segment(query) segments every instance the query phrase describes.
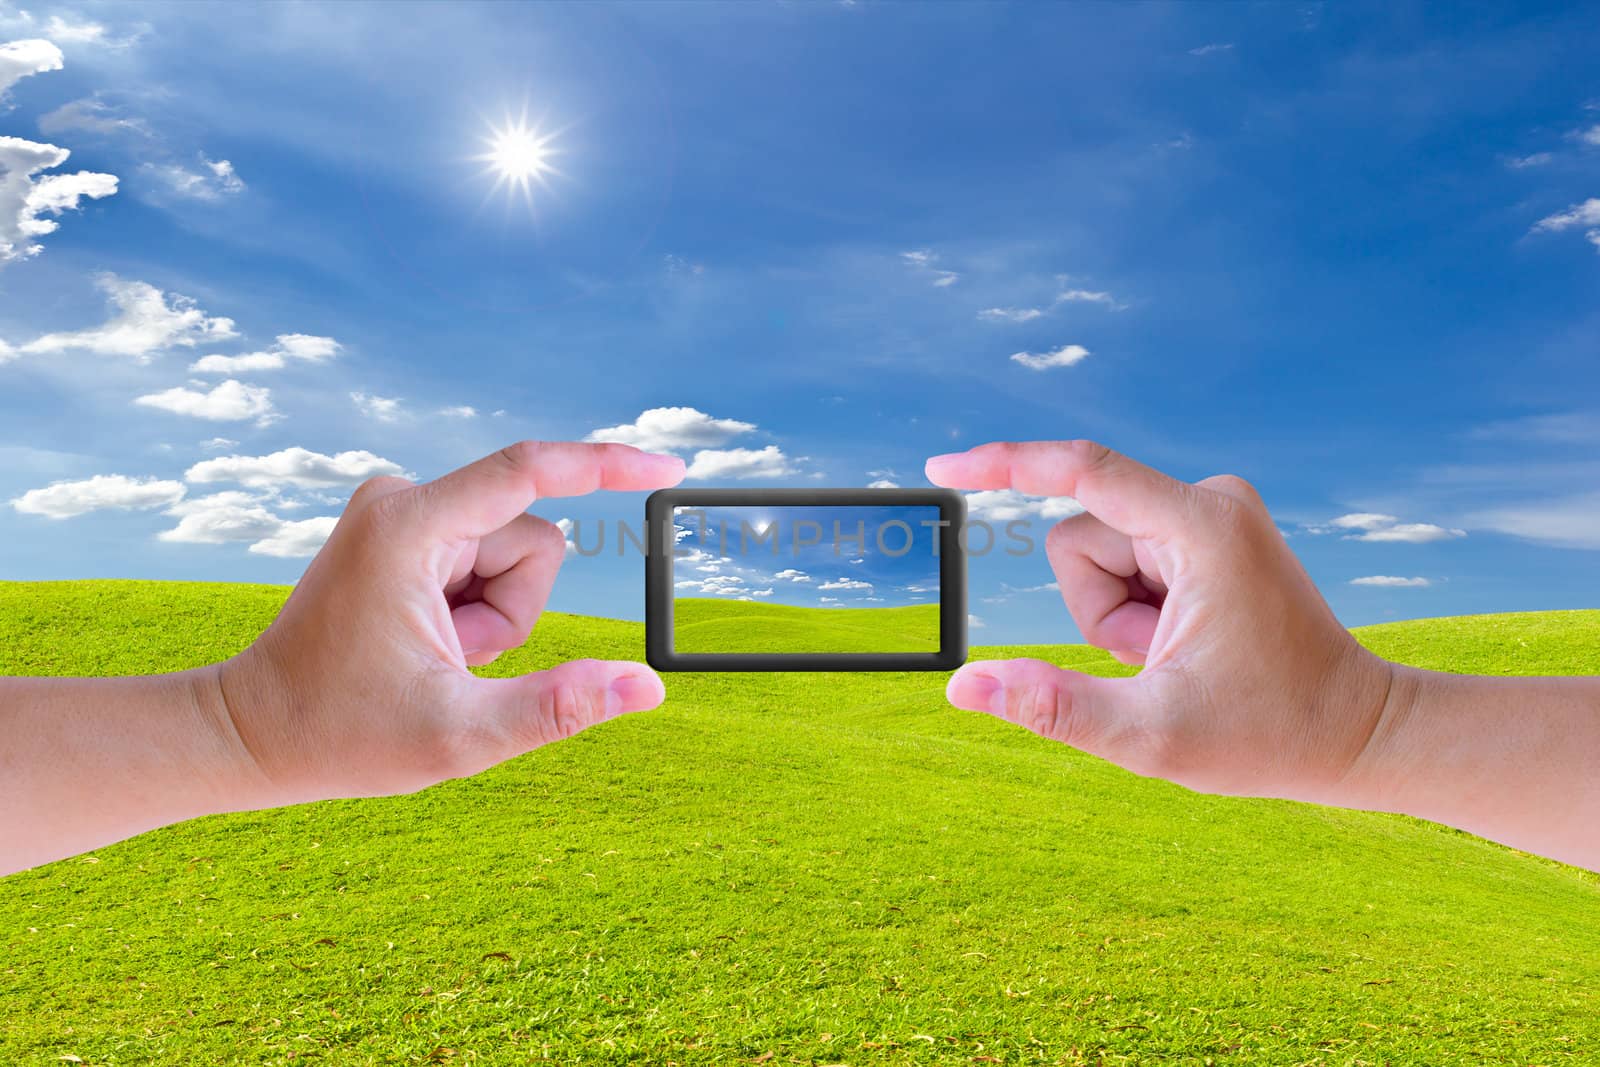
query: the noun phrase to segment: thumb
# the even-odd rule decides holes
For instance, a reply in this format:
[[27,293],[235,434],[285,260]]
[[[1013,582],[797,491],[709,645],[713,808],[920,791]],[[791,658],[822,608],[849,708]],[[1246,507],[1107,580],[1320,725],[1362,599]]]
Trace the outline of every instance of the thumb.
[[1118,739],[1127,733],[1137,712],[1131,703],[1133,679],[1103,678],[1061,668],[1040,660],[1020,658],[1009,660],[975,661],[964,666],[951,677],[946,694],[953,705],[963,709],[986,712],[1019,725],[1035,733],[1114,761]]
[[481,705],[493,723],[492,730],[518,753],[569,737],[589,727],[629,712],[648,710],[659,705],[665,698],[664,684],[651,668],[637,662],[582,659],[513,678],[479,679],[485,698]]

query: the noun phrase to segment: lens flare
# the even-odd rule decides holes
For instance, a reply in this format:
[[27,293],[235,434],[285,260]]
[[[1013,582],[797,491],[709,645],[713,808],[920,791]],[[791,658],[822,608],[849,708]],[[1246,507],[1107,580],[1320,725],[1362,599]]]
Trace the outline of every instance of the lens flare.
[[561,153],[554,144],[555,132],[548,133],[533,125],[525,114],[519,119],[508,118],[503,125],[491,128],[483,140],[488,150],[473,158],[485,164],[488,171],[495,176],[495,190],[504,188],[531,203],[535,184],[548,189],[548,177],[560,174],[550,160]]

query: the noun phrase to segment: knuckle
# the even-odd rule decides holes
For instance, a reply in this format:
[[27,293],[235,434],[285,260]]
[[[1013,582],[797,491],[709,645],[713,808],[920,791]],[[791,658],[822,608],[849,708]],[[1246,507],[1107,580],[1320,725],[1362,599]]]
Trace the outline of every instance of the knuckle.
[[402,489],[410,487],[412,483],[406,479],[390,475],[379,475],[368,478],[359,484],[352,494],[349,503],[349,508],[365,508],[374,502]]
[[1086,470],[1095,470],[1107,467],[1116,455],[1109,447],[1088,439],[1075,439],[1064,442],[1064,448],[1079,467]]
[[603,663],[598,659],[586,658],[569,661],[553,669],[548,684],[540,690],[537,700],[536,714],[544,740],[561,740],[572,736],[603,717],[604,705]]
[[1221,474],[1206,479],[1200,484],[1238,502],[1251,505],[1259,505],[1261,501],[1260,494],[1250,482],[1239,476],[1231,474]]
[[1014,709],[1015,721],[1032,732],[1048,738],[1065,741],[1070,738],[1071,704],[1068,694],[1058,687],[1040,682],[1031,682],[1017,689]]
[[[402,515],[414,502],[410,491],[390,491],[379,495],[375,492],[370,493],[364,507],[359,511],[359,521],[368,532],[385,528],[393,525],[400,521]],[[371,482],[362,484],[364,488]]]
[[540,694],[538,712],[548,737],[552,740],[567,739],[600,718],[599,698],[593,687],[565,681],[542,690]]
[[521,440],[501,448],[496,454],[501,463],[514,473],[519,474],[526,473],[532,469],[543,446],[541,442],[529,440]]

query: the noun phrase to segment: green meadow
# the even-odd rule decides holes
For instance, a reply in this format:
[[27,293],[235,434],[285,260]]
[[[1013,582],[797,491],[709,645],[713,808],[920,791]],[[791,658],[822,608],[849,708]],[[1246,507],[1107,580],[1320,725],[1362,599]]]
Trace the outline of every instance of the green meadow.
[[878,608],[824,608],[711,598],[679,598],[674,600],[674,650],[683,653],[749,653],[775,651],[802,653],[935,652],[940,648],[939,605],[933,604]]
[[[1211,798],[1131,774],[993,719],[948,708],[941,674],[667,675],[668,703],[419,795],[207,818],[0,880],[0,1064],[446,1063],[1057,1064],[1583,1064],[1600,1057],[1600,886],[1592,875],[1415,820],[1272,801]],[[0,673],[113,675],[185,668],[234,654],[271,620],[287,589],[217,583],[0,583]],[[1409,621],[1359,631],[1369,647],[1422,667],[1501,673],[1600,673],[1600,611]],[[488,673],[524,672],[575,656],[641,657],[640,624],[550,613],[529,647],[504,656]],[[974,648],[974,657],[1031,655],[1109,676],[1130,671],[1091,647]]]

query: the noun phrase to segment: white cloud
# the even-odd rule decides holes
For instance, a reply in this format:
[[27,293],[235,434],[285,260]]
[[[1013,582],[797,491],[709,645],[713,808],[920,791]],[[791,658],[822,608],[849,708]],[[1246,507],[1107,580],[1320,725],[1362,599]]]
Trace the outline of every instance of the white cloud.
[[261,498],[242,492],[230,491],[183,501],[167,509],[166,514],[180,518],[178,526],[158,534],[159,540],[171,542],[215,544],[240,541],[257,541],[271,537],[280,531],[285,521],[266,508]]
[[1532,228],[1532,232],[1559,232],[1578,227],[1586,227],[1585,237],[1600,249],[1600,198],[1589,198],[1581,203],[1573,205],[1563,212],[1556,213],[1539,220]]
[[136,397],[135,404],[167,411],[175,414],[215,421],[241,421],[253,419],[260,425],[267,425],[278,418],[271,401],[269,389],[229,379],[206,391],[175,386],[163,392]]
[[44,33],[53,41],[69,44],[89,44],[121,47],[130,42],[111,39],[105,25],[89,20],[77,21],[57,15],[51,15],[45,26]]
[[255,489],[290,487],[311,489],[354,486],[369,478],[382,475],[401,476],[406,474],[400,465],[364,450],[346,451],[330,456],[295,446],[261,457],[232,456],[202,461],[189,468],[185,476],[190,483],[234,482]]
[[868,582],[847,578],[841,578],[822,583],[816,587],[820,590],[861,590],[869,592],[873,591],[873,585]]
[[988,321],[999,321],[1017,323],[1029,322],[1042,317],[1047,313],[1043,310],[1038,308],[1006,308],[994,307],[978,311],[978,318]]
[[1551,152],[1539,152],[1521,157],[1508,157],[1505,161],[1506,166],[1512,169],[1526,169],[1546,165],[1553,161],[1554,157]]
[[901,260],[914,270],[930,275],[930,284],[935,287],[946,288],[956,283],[961,276],[956,272],[933,267],[939,258],[937,254],[927,249],[900,252]]
[[128,117],[116,108],[98,97],[90,97],[69,102],[41,116],[38,121],[39,131],[52,136],[66,132],[84,132],[103,135],[134,133],[148,137],[152,134],[143,120]]
[[[978,312],[978,319],[994,322],[1024,323],[1034,321],[1052,313],[1064,303],[1095,303],[1114,311],[1126,310],[1128,305],[1120,301],[1109,292],[1074,288],[1068,288],[1058,293],[1047,307],[991,307]],[[1067,279],[1063,275],[1057,282],[1063,282]]]
[[1209,43],[1188,50],[1188,54],[1195,56],[1204,56],[1232,50],[1235,46],[1231,43]]
[[1590,198],[1580,203],[1573,205],[1563,212],[1555,213],[1540,220],[1532,227],[1536,231],[1560,231],[1577,226],[1600,225],[1600,198]]
[[767,588],[765,589],[749,589],[748,595],[754,597],[771,597],[774,593],[774,588]]
[[969,517],[990,522],[1037,519],[1055,521],[1082,513],[1085,509],[1071,497],[1043,497],[1027,496],[1011,489],[971,491],[965,494]]
[[1430,580],[1422,577],[1403,577],[1379,575],[1352,578],[1349,584],[1359,586],[1389,587],[1396,588],[1423,588],[1431,586]]
[[248,542],[250,553],[283,558],[312,556],[321,547],[337,523],[337,517],[325,516],[287,521],[267,508],[267,498],[240,491],[227,491],[180,502],[167,509],[165,513],[179,519],[177,526],[158,534],[158,539],[166,542],[196,544],[218,544]]
[[127,281],[105,273],[96,279],[97,286],[106,292],[116,313],[101,326],[81,330],[47,334],[21,347],[25,352],[52,353],[79,348],[99,354],[129,357],[146,364],[156,352],[176,346],[193,347],[203,342],[225,340],[236,336],[233,319],[209,316],[190,298],[176,294],[167,294],[145,282]]
[[50,41],[35,38],[14,41],[0,45],[0,95],[7,93],[20,79],[35,74],[63,69],[63,56],[59,48]]
[[284,334],[277,337],[273,346],[261,351],[230,356],[217,354],[204,356],[189,367],[190,372],[228,374],[282,369],[291,360],[314,364],[324,362],[335,357],[343,347],[332,338],[300,334]]
[[71,154],[67,149],[10,136],[0,136],[0,263],[23,259],[39,254],[43,246],[36,240],[59,229],[57,218],[66,211],[77,209],[83,199],[100,199],[117,193],[118,179],[114,175],[82,171],[74,173],[36,176],[65,162]]
[[1577,140],[1584,144],[1592,146],[1600,146],[1600,123],[1586,129],[1578,131],[1573,135]]
[[796,473],[789,458],[776,445],[769,445],[761,449],[700,450],[696,452],[684,477],[692,479],[734,478],[738,479],[782,477]]
[[235,447],[240,443],[236,440],[223,437],[214,437],[205,441],[201,442],[201,447],[209,451],[220,451]]
[[1069,344],[1058,349],[1040,354],[1021,352],[1010,355],[1011,360],[1031,370],[1040,371],[1053,368],[1072,366],[1089,356],[1089,351],[1081,345]]
[[886,478],[880,478],[869,483],[867,488],[874,489],[896,489],[900,487],[897,483]]
[[789,581],[797,583],[808,583],[813,580],[811,576],[796,569],[790,568],[778,572],[772,576],[776,579]]
[[1428,523],[1400,523],[1396,516],[1380,513],[1358,512],[1340,516],[1326,523],[1303,524],[1304,531],[1314,534],[1344,533],[1345,539],[1374,542],[1425,543],[1467,536],[1464,530],[1448,528]]
[[126,37],[112,37],[106,26],[97,22],[72,16],[52,15],[42,21],[25,9],[7,8],[0,11],[0,34],[39,34],[58,44],[94,46],[111,49],[122,49],[131,45],[149,29],[141,27]]
[[439,410],[438,414],[445,417],[467,419],[476,418],[479,414],[474,407],[467,405],[457,405],[443,408]]
[[1048,591],[1060,592],[1059,582],[1052,581],[1026,587],[1015,587],[1002,582],[1002,589],[1009,593],[1032,593]]
[[1119,301],[1109,292],[1078,289],[1067,289],[1057,295],[1054,303],[1058,305],[1062,303],[1082,302],[1099,304],[1113,310],[1125,310],[1127,305]]
[[1395,516],[1377,513],[1351,513],[1336,518],[1331,521],[1331,526],[1343,529],[1350,529],[1370,531],[1394,524],[1399,520]]
[[1353,537],[1354,540],[1373,542],[1427,543],[1458,538],[1466,536],[1465,530],[1451,529],[1428,523],[1411,523],[1395,525],[1368,531]]
[[315,555],[331,534],[338,521],[336,517],[327,516],[295,521],[284,521],[273,534],[250,545],[248,552],[282,558],[309,557]]
[[727,596],[749,596],[752,591],[746,587],[743,577],[735,575],[714,575],[701,580],[688,579],[676,581],[674,586],[693,592],[698,592],[704,595]]
[[399,398],[386,398],[358,391],[349,394],[352,401],[362,414],[381,422],[396,422],[406,414]]
[[180,482],[154,479],[134,479],[119,475],[99,475],[85,480],[55,482],[45,488],[30,490],[10,502],[17,511],[57,519],[63,519],[102,509],[138,510],[172,506],[185,496],[185,488]]
[[202,153],[199,157],[199,169],[193,170],[177,162],[145,163],[141,169],[161,182],[168,191],[182,198],[211,202],[243,192],[247,188],[229,160],[211,160]]
[[556,520],[555,524],[560,530],[565,540],[564,556],[572,556],[578,551],[573,538],[574,521],[564,517]]
[[968,627],[974,629],[983,628],[987,625],[982,618],[977,615],[968,613]]
[[1600,550],[1600,492],[1589,492],[1543,500],[1529,501],[1478,512],[1465,518],[1474,527],[1487,529],[1535,542],[1576,549]]
[[661,407],[643,411],[634,422],[595,430],[583,439],[589,442],[613,442],[627,444],[647,451],[668,452],[719,445],[736,436],[752,432],[757,428],[754,424],[733,419],[715,418],[692,407]]
[[838,603],[840,602],[839,598],[826,596],[821,596],[819,599],[819,603]]

